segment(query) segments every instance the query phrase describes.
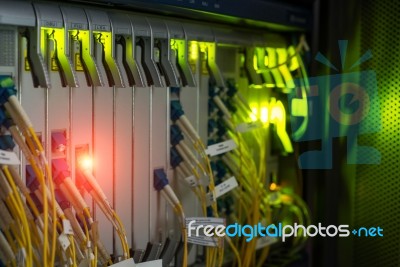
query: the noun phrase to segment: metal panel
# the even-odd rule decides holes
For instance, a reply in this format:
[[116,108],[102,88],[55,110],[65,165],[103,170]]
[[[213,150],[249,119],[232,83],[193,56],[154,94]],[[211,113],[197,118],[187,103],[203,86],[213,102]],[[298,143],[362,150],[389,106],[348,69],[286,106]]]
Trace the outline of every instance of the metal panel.
[[[22,55],[20,59],[20,63],[22,67],[19,75],[20,93],[21,103],[25,110],[27,114],[29,114],[31,122],[35,126],[35,130],[44,141],[44,136],[47,131],[46,127],[47,113],[46,114],[47,107],[46,92],[47,88],[34,88],[30,71],[29,66],[27,63],[25,55],[27,50],[27,43],[25,38],[22,38],[20,45],[21,49],[20,54]],[[25,171],[23,170],[22,174],[25,178]],[[25,159],[22,163],[26,163]],[[48,142],[43,142],[44,145]],[[46,149],[46,146],[43,147]]]
[[373,266],[400,266],[399,252],[400,248],[400,233],[398,229],[400,222],[399,190],[400,186],[399,176],[400,168],[398,163],[400,147],[399,135],[400,131],[399,101],[400,95],[398,80],[399,80],[399,64],[400,57],[398,50],[400,43],[398,37],[400,32],[398,27],[389,25],[399,25],[400,21],[399,15],[400,7],[396,1],[382,1],[378,3],[374,1],[363,1],[361,12],[361,52],[371,49],[373,56],[372,60],[363,63],[362,68],[376,71],[381,114],[373,119],[373,123],[382,125],[381,132],[359,136],[359,143],[371,146],[378,150],[381,154],[381,165],[359,165],[356,170],[355,191],[354,203],[355,207],[354,222],[356,227],[363,227],[379,226],[384,229],[384,238],[355,238],[354,247],[354,266],[366,267]]
[[[150,87],[136,87],[134,94],[134,188],[133,192],[134,198],[133,206],[134,214],[133,226],[134,242],[134,248],[145,249],[146,245],[153,233],[150,232],[151,213],[150,208],[150,193],[153,189],[150,171],[150,123],[151,109],[150,105],[151,101],[151,91]],[[139,59],[141,56],[141,51],[140,47],[137,47],[136,54]]]
[[[148,242],[162,242],[168,234],[175,237],[181,233],[170,231],[173,226],[172,211],[153,187],[153,169],[162,168],[166,170],[183,203],[187,216],[200,216],[201,212],[196,196],[183,184],[173,179],[169,162],[169,152],[170,148],[169,131],[170,122],[169,113],[170,91],[167,85],[179,86],[179,79],[176,69],[175,59],[170,50],[170,38],[211,42],[215,41],[214,32],[211,27],[198,24],[171,22],[122,13],[115,12],[109,17],[107,11],[63,6],[48,6],[44,4],[35,4],[38,14],[37,22],[39,26],[62,28],[66,31],[65,54],[71,61],[79,86],[62,87],[58,68],[54,64],[51,53],[54,48],[52,42],[42,51],[40,46],[37,50],[45,60],[43,66],[48,68],[52,88],[34,88],[29,70],[21,69],[20,76],[21,100],[37,131],[41,133],[48,152],[50,153],[50,133],[54,130],[67,130],[69,152],[65,155],[72,170],[76,168],[76,148],[83,145],[88,147],[88,153],[94,156],[94,174],[108,199],[112,203],[126,228],[129,245],[135,249],[145,249]],[[183,108],[189,120],[198,131],[203,142],[207,144],[208,98],[209,75],[203,61],[204,57],[199,56],[194,63],[194,79],[187,83],[193,86],[182,87],[180,97]],[[121,73],[122,67],[123,47],[115,45],[118,36],[127,36],[132,39],[135,62],[137,68],[136,79],[146,71],[146,75],[138,86],[122,88],[128,79],[125,71]],[[120,256],[123,251],[110,223],[99,208],[94,208],[94,218],[99,221],[100,238],[109,252]],[[104,44],[99,44],[97,32],[111,37],[111,60],[116,59],[115,70],[107,75],[110,65],[106,66],[103,59],[104,53]],[[161,72],[154,51],[155,40],[165,41],[169,49],[160,51],[165,53],[171,72]],[[83,51],[88,50],[89,59],[94,60],[92,67],[88,74],[88,81],[80,62]],[[225,32],[221,32],[219,41],[239,44],[240,35],[231,36]],[[71,35],[73,31],[78,34],[90,34],[89,42],[81,46]],[[232,56],[234,66],[239,64],[237,49],[230,47],[224,55]],[[238,75],[238,68],[229,68],[229,64],[224,66],[225,75],[231,77]],[[26,41],[22,38],[20,65],[25,66]],[[167,83],[164,75],[172,75]],[[226,77],[220,75],[221,85]],[[86,197],[89,204],[93,199]],[[76,178],[74,170],[71,177]],[[191,76],[191,71],[185,72]]]
[[[113,105],[114,97],[113,88],[109,86],[94,86],[93,91],[93,149],[94,169],[93,173],[106,196],[109,201],[112,201],[114,192],[113,182],[115,178],[114,175],[114,156],[113,149],[114,131],[113,126],[114,112]],[[114,232],[111,224],[100,209],[96,206],[95,213],[95,217],[99,222],[99,231],[101,239],[109,252],[112,252],[114,248]],[[85,10],[89,23],[89,29],[91,34],[95,31],[104,32],[104,34],[111,34],[111,28],[109,20],[106,13],[98,10]],[[100,73],[102,77],[107,77],[102,62],[103,47],[96,41],[94,47],[95,53],[94,53]]]
[[[133,119],[134,87],[127,87],[125,88],[115,88],[114,94],[114,152],[115,156],[114,167],[114,193],[113,205],[117,213],[120,217],[126,231],[128,244],[132,247],[133,236],[132,225],[133,211],[132,207],[133,203],[133,169],[134,164],[133,155]],[[126,38],[132,38],[132,28],[131,23],[128,17],[123,15],[114,13],[112,16],[110,13],[114,37],[116,41],[116,35],[122,35]],[[124,52],[123,49],[128,49],[128,47],[123,47],[120,45],[116,45],[115,52],[117,63],[121,70],[123,56]],[[116,239],[115,246],[116,255],[122,255],[122,249],[120,241]],[[124,80],[127,80],[126,74],[123,70],[122,75]]]
[[0,24],[4,25],[27,26],[34,27],[36,24],[35,14],[31,3],[29,2],[17,1],[13,1],[11,5],[10,2],[11,1],[3,0],[0,3]]
[[[77,148],[87,147],[88,151],[88,155],[92,155],[93,142],[92,139],[92,116],[93,112],[92,99],[92,87],[87,84],[86,77],[80,61],[80,53],[81,47],[80,42],[71,40],[72,38],[69,31],[78,30],[88,30],[88,24],[86,16],[83,9],[64,6],[60,7],[65,23],[65,27],[71,46],[65,51],[70,53],[69,54],[76,72],[76,76],[79,85],[78,89],[73,87],[69,88],[70,110],[69,141],[70,158],[69,165],[71,169],[71,176],[74,182],[76,179],[75,169],[77,168],[76,155],[75,153]],[[84,194],[84,198],[91,209],[93,211],[92,200],[89,194]]]
[[[103,0],[99,2],[104,2],[109,5],[122,6],[128,8],[143,9],[154,12],[168,14],[180,12],[180,15],[197,19],[204,19],[241,24],[246,23],[251,26],[255,23],[272,28],[285,29],[310,29],[312,25],[312,1],[308,1],[308,7],[304,7],[297,6],[286,1],[282,3],[275,1],[245,0],[205,0],[197,1],[193,0],[187,1],[165,0]],[[91,2],[88,0],[82,0],[82,2]],[[304,1],[301,1],[304,6]],[[297,1],[290,1],[293,3]]]

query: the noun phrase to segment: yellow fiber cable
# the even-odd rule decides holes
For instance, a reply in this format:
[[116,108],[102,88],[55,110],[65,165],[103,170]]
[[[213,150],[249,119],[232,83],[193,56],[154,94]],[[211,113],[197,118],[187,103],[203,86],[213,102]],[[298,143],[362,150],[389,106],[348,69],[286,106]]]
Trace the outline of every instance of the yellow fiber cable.
[[71,258],[72,256],[73,266],[76,267],[77,265],[76,258],[75,243],[73,239],[73,236],[68,236],[68,238],[71,244],[70,246],[71,246],[72,253]]
[[12,189],[15,197],[15,203],[18,207],[20,210],[20,219],[23,225],[23,230],[25,231],[27,246],[27,260],[30,264],[32,261],[32,253],[31,238],[27,219],[20,196],[20,195],[15,185],[13,178],[12,178],[7,166],[3,165],[2,169],[4,174],[8,181],[8,182]]
[[44,151],[33,129],[34,128],[29,128],[35,142],[39,149],[40,155],[45,167],[45,170],[50,191],[51,203],[53,203],[53,205],[51,205],[52,211],[51,213],[52,217],[52,227],[53,231],[52,236],[52,244],[50,258],[50,265],[54,265],[55,258],[57,237],[56,236],[57,219],[56,208],[56,203],[55,195],[54,186],[51,173],[47,160],[44,155]]

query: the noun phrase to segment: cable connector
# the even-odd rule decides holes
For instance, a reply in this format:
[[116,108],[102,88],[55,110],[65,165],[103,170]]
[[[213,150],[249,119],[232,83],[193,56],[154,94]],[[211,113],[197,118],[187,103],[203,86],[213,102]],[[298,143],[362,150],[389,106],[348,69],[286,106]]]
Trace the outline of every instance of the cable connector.
[[218,124],[218,128],[217,126],[218,132],[217,130],[218,137],[223,138],[227,132],[228,130],[226,126],[223,124],[222,123]]
[[7,115],[5,111],[4,107],[0,107],[0,125],[4,125],[7,129],[8,128],[6,124],[5,124],[7,121]]
[[216,177],[220,179],[224,178],[227,173],[226,167],[225,167],[224,163],[220,160],[216,162],[216,169],[217,173]]
[[7,130],[8,129],[11,127],[16,125],[12,119],[8,118],[7,117],[3,109],[1,107],[0,109],[0,124],[4,126]]
[[180,91],[180,87],[170,87],[170,90],[171,94],[176,94],[179,98]]
[[66,177],[70,177],[70,173],[68,165],[65,159],[53,159],[52,162],[52,169],[53,179],[56,185],[57,184],[58,185],[63,182]]
[[76,180],[75,178],[77,188],[80,190],[85,190],[89,193],[91,193],[92,190],[94,190],[93,186],[92,186],[86,178],[86,177],[82,170],[78,169],[76,169]]
[[228,79],[226,83],[227,87],[228,91],[227,89],[227,94],[229,97],[233,97],[237,92],[238,90],[233,79]]
[[0,76],[0,104],[2,105],[7,102],[8,102],[9,97],[13,95],[16,95],[16,91],[15,89],[14,82],[10,76]]
[[55,191],[55,196],[56,200],[59,204],[62,210],[64,210],[71,207],[71,205],[70,203],[64,195],[61,190],[57,189]]
[[213,117],[220,116],[224,115],[222,113],[216,105],[212,99],[209,99],[208,102],[208,113],[209,117]]
[[171,125],[170,130],[170,135],[171,145],[175,146],[176,145],[180,143],[184,138],[182,134],[182,132],[178,125]]
[[39,188],[40,184],[34,171],[32,166],[30,165],[26,165],[26,184],[27,186],[30,190],[32,192],[36,191]]
[[0,78],[0,87],[3,88],[14,88],[15,85],[13,79],[12,80],[11,76],[7,76],[1,75]]
[[237,112],[237,108],[232,102],[232,100],[228,99],[230,100],[225,101],[225,104],[229,111],[234,114],[235,113]]
[[176,120],[180,119],[180,117],[184,115],[184,110],[183,112],[182,106],[179,100],[172,100],[171,103],[171,120],[175,122]]
[[172,147],[170,150],[170,163],[171,167],[175,169],[176,167],[180,165],[180,164],[183,160],[176,148]]
[[194,143],[201,139],[200,138],[197,132],[184,114],[181,104],[178,100],[172,100],[171,103],[171,120],[180,126],[180,127],[185,134],[185,135],[190,137]]
[[156,169],[153,171],[154,177],[154,188],[158,191],[163,190],[165,186],[167,186],[169,183],[165,172],[164,169],[160,168],[161,169]]
[[5,150],[13,150],[15,146],[15,144],[11,135],[7,134],[0,136],[0,149]]
[[220,90],[219,89],[217,86],[210,84],[209,86],[208,93],[210,98],[213,98],[214,96],[218,96]]
[[170,186],[165,172],[164,169],[160,168],[154,170],[154,188],[162,194],[167,200],[171,205],[172,207],[176,207],[176,205],[181,205],[179,200]]
[[213,136],[217,133],[218,129],[218,127],[217,122],[213,119],[209,119],[208,122],[208,136],[212,137]]

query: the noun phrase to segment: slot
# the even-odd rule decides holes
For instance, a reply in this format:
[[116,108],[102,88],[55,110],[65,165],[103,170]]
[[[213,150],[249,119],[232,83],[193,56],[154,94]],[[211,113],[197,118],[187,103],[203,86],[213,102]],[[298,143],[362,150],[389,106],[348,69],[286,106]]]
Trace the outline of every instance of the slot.
[[52,158],[66,157],[67,147],[67,134],[66,130],[53,130],[51,133],[51,144]]

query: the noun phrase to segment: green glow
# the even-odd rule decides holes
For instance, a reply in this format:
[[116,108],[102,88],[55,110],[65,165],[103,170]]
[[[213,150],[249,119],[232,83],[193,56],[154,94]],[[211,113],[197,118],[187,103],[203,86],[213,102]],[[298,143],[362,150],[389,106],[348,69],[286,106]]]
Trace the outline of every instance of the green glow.
[[268,56],[265,55],[264,58],[264,65],[267,66],[269,65],[269,60]]
[[292,115],[298,117],[306,117],[308,116],[308,112],[307,99],[305,98],[303,99],[293,98],[291,102],[291,105]]
[[266,51],[264,47],[260,48],[261,47],[257,47],[255,48],[254,69],[255,69],[257,73],[261,74],[265,82],[264,81],[263,87],[271,88],[275,88],[275,84],[272,79],[270,71],[267,69],[268,63],[268,58],[265,53]]
[[189,44],[189,59],[191,62],[196,61],[198,60],[199,56],[199,49],[198,42],[196,41],[190,41]]
[[292,153],[293,151],[293,147],[290,139],[288,134],[286,130],[286,112],[282,102],[279,99],[277,102],[275,98],[271,98],[270,107],[270,123],[274,123],[276,127],[276,131],[278,136],[281,141],[284,148],[287,153]]
[[253,57],[253,66],[257,73],[258,73],[259,68],[258,67],[258,59],[256,55],[256,53]]
[[214,78],[217,86],[223,86],[224,84],[224,79],[216,63],[216,51],[217,47],[216,43],[212,42],[199,42],[200,47],[200,51],[204,54],[206,63],[207,65],[207,70]]
[[250,106],[252,111],[252,113],[250,113],[250,117],[253,122],[258,120],[258,108],[254,106],[254,104]]
[[284,108],[282,109],[281,105],[277,104],[279,103],[282,104],[281,101],[276,101],[275,98],[272,98],[271,101],[271,115],[270,119],[271,123],[278,124],[279,124],[285,117],[284,111],[285,112]]
[[240,67],[243,67],[245,62],[245,58],[244,54],[240,54]]
[[54,41],[54,46],[56,54],[56,56],[62,66],[64,66],[69,63],[67,58],[65,55],[65,32],[63,28],[50,28],[42,27],[41,29],[42,31],[41,46],[43,50],[42,53],[45,54],[47,53],[47,38]]
[[295,50],[294,46],[289,46],[287,50],[287,52],[290,58],[290,64],[289,69],[290,71],[294,71],[299,68],[299,64],[298,59],[296,54],[297,54],[296,50]]
[[286,89],[288,89],[290,90],[284,90],[285,93],[287,93],[291,90],[290,89],[293,89],[295,86],[292,75],[291,74],[288,67],[287,60],[288,59],[287,50],[284,48],[280,48],[276,49],[278,56],[279,71],[281,72],[286,84]]
[[42,55],[47,55],[49,51],[48,50],[48,40],[53,41],[54,47],[54,53],[51,58],[50,65],[52,71],[60,71],[65,79],[66,84],[73,87],[77,87],[78,86],[73,68],[70,61],[68,57],[67,58],[68,51],[65,51],[66,37],[64,28],[53,28],[41,27],[41,48]]
[[258,85],[252,84],[248,86],[252,89],[263,89],[264,88],[263,85]]
[[260,119],[262,123],[267,124],[268,122],[268,115],[269,117],[268,107],[264,106],[265,107],[261,107],[260,112]]
[[285,84],[280,73],[279,69],[277,68],[278,62],[276,51],[274,48],[267,48],[268,57],[269,59],[269,63],[268,67],[271,68],[271,72],[275,81],[275,83],[276,87],[281,88],[285,87]]
[[10,77],[3,77],[0,81],[0,86],[4,88],[9,87],[10,87],[14,86],[14,82],[12,78]]
[[255,66],[257,65],[257,69],[256,66],[255,69],[257,72],[258,73],[264,72],[268,69],[266,69],[265,60],[265,49],[263,48],[256,47],[255,50]]
[[[182,66],[188,63],[184,62],[186,61],[185,55],[187,54],[187,48],[186,41],[182,39],[171,39],[171,48],[176,51],[176,54],[178,59],[178,63],[181,67]],[[198,57],[198,48],[196,42],[190,42],[189,53],[189,60],[192,61],[197,61]]]
[[88,76],[91,80],[92,85],[96,86],[100,86],[104,85],[98,73],[96,64],[94,60],[91,55],[92,48],[91,39],[91,35],[89,30],[74,30],[69,32],[71,37],[76,39],[79,40],[81,48],[81,55],[82,64],[85,68],[85,69],[89,74]]
[[113,41],[112,34],[111,32],[107,32],[93,31],[93,34],[97,42],[101,43],[103,47],[105,64],[107,65],[111,75],[109,77],[108,75],[110,86],[114,85],[118,85],[118,87],[124,87],[118,83],[122,81],[121,80],[118,68],[114,60],[113,55]]

